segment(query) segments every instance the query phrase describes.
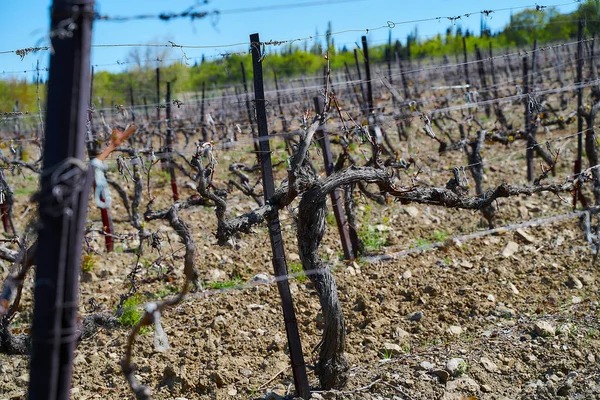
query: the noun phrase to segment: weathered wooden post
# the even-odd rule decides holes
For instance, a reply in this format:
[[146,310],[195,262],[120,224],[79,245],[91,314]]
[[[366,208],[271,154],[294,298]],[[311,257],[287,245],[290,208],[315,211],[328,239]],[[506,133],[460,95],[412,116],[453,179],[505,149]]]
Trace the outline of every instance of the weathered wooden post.
[[533,149],[530,145],[531,118],[531,114],[529,98],[530,89],[529,84],[529,77],[528,60],[527,56],[523,56],[523,97],[525,126],[523,135],[526,140],[527,175],[528,181],[533,181]]
[[135,103],[134,95],[133,91],[133,87],[130,86],[129,88],[130,106],[132,122],[134,123],[136,122]]
[[52,50],[50,64],[46,121],[47,126],[39,200],[39,225],[34,292],[34,313],[32,327],[32,349],[30,367],[29,400],[69,400],[71,381],[73,353],[78,336],[77,312],[78,308],[78,288],[83,234],[87,213],[87,204],[92,174],[84,162],[85,136],[89,92],[91,35],[94,16],[94,0],[54,0],[51,9],[51,30],[62,29],[65,21],[72,21],[68,26],[70,35],[51,35]]
[[[339,188],[330,193],[330,197],[334,213],[336,220],[345,259],[350,260],[355,258],[356,254],[352,247],[348,230],[348,226],[345,217],[342,197],[343,189]],[[316,131],[316,135],[322,150],[326,174],[329,177],[334,171],[333,158],[331,152],[329,138],[326,127],[324,125]],[[323,114],[323,97],[315,97],[314,102],[317,115]]]
[[172,190],[173,201],[178,201],[179,199],[177,183],[174,166],[172,162],[173,146],[173,134],[171,118],[172,118],[171,99],[171,91],[170,82],[167,82],[166,107],[166,121],[167,125],[166,138],[166,149],[165,149],[168,168],[168,172],[170,177],[170,182]]
[[363,99],[362,104],[366,107],[362,110],[367,116],[368,112],[366,109],[368,106],[367,98],[366,97],[366,93],[364,89],[362,76],[360,66],[357,49],[354,49],[354,54],[355,64],[357,71],[357,75],[359,83],[361,94]]
[[[246,96],[246,106],[248,118],[248,122],[250,126],[251,132],[252,137],[255,138],[256,136],[251,108],[250,103],[245,67],[243,63],[244,62],[240,62],[242,77],[244,89]],[[258,164],[260,164],[260,160],[259,145],[255,140],[254,147],[256,154]]]
[[[258,33],[250,36],[253,65],[256,114],[258,133],[261,139],[259,143],[261,168],[265,203],[269,201],[275,192],[272,169],[270,145],[268,139],[268,129],[266,115],[264,89],[263,84],[262,57],[260,49],[260,42]],[[277,279],[277,284],[282,303],[286,331],[295,385],[298,396],[306,400],[310,398],[310,393],[300,338],[288,279]],[[273,255],[273,263],[275,276],[279,278],[287,276],[288,272],[279,218],[277,215],[268,220],[269,233]]]
[[[575,163],[574,172],[577,177],[581,174],[582,168],[583,146],[583,116],[581,112],[578,112],[582,109],[583,101],[583,87],[580,86],[583,82],[583,66],[584,62],[583,55],[583,38],[584,18],[580,16],[578,23],[578,38],[576,64],[576,85],[578,85],[577,92],[577,106],[578,114],[577,121],[577,159]],[[577,200],[582,196],[580,187],[579,186],[574,194],[573,207],[576,208]]]
[[156,97],[157,123],[157,127],[159,126],[160,116],[161,115],[160,108],[160,69],[158,66],[156,69]]
[[201,108],[200,112],[201,122],[201,129],[202,139],[204,142],[208,142],[208,132],[206,128],[205,119],[205,83],[203,80],[202,85],[202,93]]
[[[93,112],[92,108],[93,104],[93,69],[92,67],[90,81],[90,91],[88,113],[89,126],[87,128],[87,148],[89,159],[91,160],[97,156],[99,152],[99,144],[93,128]],[[101,218],[105,241],[106,251],[111,253],[114,249],[113,234],[113,222],[108,208],[100,208]],[[106,200],[100,195],[100,199],[103,203]],[[93,188],[95,191],[96,184],[94,181]]]
[[[488,88],[484,65],[480,48],[475,44],[475,49],[477,61],[478,73],[480,80],[480,86],[481,84],[480,93],[484,101],[489,100],[489,90]],[[488,103],[484,107],[486,115],[489,119],[491,113],[490,106]]]
[[366,36],[362,36],[361,38],[363,50],[364,63],[365,67],[366,82],[367,92],[366,91],[367,99],[367,108],[368,106],[367,114],[368,118],[373,112],[374,105],[373,100],[372,84],[371,75],[369,55],[368,48],[367,40]]
[[468,61],[467,52],[466,39],[463,35],[462,40],[463,47],[464,65],[463,63],[465,83],[467,87],[470,87],[470,83],[468,67]]

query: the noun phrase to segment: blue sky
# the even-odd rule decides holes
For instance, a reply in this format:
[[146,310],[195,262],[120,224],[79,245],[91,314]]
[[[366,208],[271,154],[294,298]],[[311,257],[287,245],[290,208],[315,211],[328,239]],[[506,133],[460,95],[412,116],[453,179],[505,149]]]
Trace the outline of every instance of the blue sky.
[[[167,44],[169,40],[177,44],[200,46],[216,46],[211,48],[184,50],[192,63],[204,54],[209,58],[219,57],[223,53],[247,50],[247,45],[229,46],[224,45],[249,42],[249,34],[259,33],[261,40],[286,40],[324,34],[329,20],[334,32],[353,30],[333,36],[337,48],[345,45],[351,50],[369,28],[367,36],[370,44],[386,43],[388,36],[388,20],[397,23],[392,30],[392,37],[404,41],[408,33],[417,28],[420,39],[444,32],[453,23],[445,17],[462,15],[455,25],[479,33],[480,13],[467,17],[463,15],[482,11],[513,8],[514,14],[526,6],[535,7],[536,0],[323,0],[319,2],[308,0],[259,0],[251,1],[229,0],[212,0],[206,5],[197,6],[198,11],[223,11],[220,15],[197,20],[181,19],[169,21],[150,20],[123,22],[98,21],[94,25],[93,44],[156,43]],[[4,0],[0,14],[0,51],[47,45],[46,37],[49,26],[49,0],[9,1]],[[96,8],[102,15],[127,16],[168,12],[180,12],[195,4],[197,0],[126,0],[96,0]],[[48,63],[48,51],[28,55],[22,60],[15,54],[0,54],[0,78],[32,78],[31,74],[10,72],[35,69],[36,61],[44,68]],[[130,47],[93,48],[92,64],[98,65],[97,69],[119,71],[131,66],[118,64],[129,59]],[[484,19],[494,32],[508,23],[511,10],[496,11]],[[554,5],[562,12],[572,12],[578,5],[574,0],[548,0],[537,4]],[[176,59],[182,56],[181,49],[171,49],[168,59]],[[443,17],[438,20],[419,22],[415,20]],[[293,6],[309,2],[308,6]],[[299,40],[298,45],[304,47],[304,42]],[[261,7],[261,11],[247,10]],[[308,40],[308,48],[314,42]]]

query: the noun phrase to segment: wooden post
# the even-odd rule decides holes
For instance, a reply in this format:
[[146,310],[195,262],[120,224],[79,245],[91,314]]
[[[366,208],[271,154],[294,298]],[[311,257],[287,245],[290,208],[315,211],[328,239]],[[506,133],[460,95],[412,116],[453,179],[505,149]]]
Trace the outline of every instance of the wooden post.
[[366,80],[367,94],[367,108],[368,106],[367,114],[368,118],[373,112],[373,106],[374,108],[373,99],[372,86],[370,65],[368,49],[367,40],[366,36],[362,36],[361,38],[363,50],[364,63],[365,67]]
[[[534,147],[536,144],[536,132],[537,125],[535,121],[532,122],[531,116],[533,115],[536,121],[538,116],[533,114],[531,98],[527,99],[529,110],[529,125],[527,129],[527,165],[528,181],[532,182],[534,178],[534,172],[535,168],[534,161]],[[531,73],[529,73],[527,77],[528,83],[528,94],[532,93],[535,89],[535,78],[537,59],[537,39],[536,39],[533,46],[532,59]]]
[[173,139],[172,124],[171,119],[172,115],[171,104],[171,93],[170,82],[167,82],[166,113],[167,132],[166,133],[166,146],[168,169],[174,202],[179,200],[178,190],[174,166],[172,163]]
[[395,54],[399,68],[401,77],[401,80],[405,97],[405,102],[408,102],[410,98],[410,92],[406,75],[406,73],[404,70],[402,62],[397,52]]
[[202,93],[201,108],[200,112],[201,120],[201,130],[202,138],[203,142],[208,142],[208,132],[206,128],[205,119],[205,83],[203,80],[202,85]]
[[365,106],[363,106],[361,94],[359,92],[359,87],[355,86],[357,85],[349,83],[353,80],[348,66],[346,62],[344,62],[346,77],[346,79],[348,83],[348,85],[351,85],[353,93],[354,93],[357,105],[361,110]]
[[47,125],[39,201],[39,226],[36,257],[37,264],[34,289],[34,313],[32,325],[32,346],[30,366],[29,400],[68,400],[70,395],[73,354],[78,337],[77,313],[78,309],[78,288],[82,246],[92,172],[84,163],[85,135],[90,82],[90,53],[94,4],[94,0],[54,0],[51,9],[51,31],[56,30],[66,20],[72,21],[70,35],[55,35],[51,37],[52,52],[50,56],[50,65],[46,121]]
[[[253,139],[256,137],[255,129],[254,126],[252,113],[250,103],[245,67],[243,63],[244,62],[240,62],[242,77],[244,89],[246,96],[246,106],[248,118],[248,122],[250,126],[251,132]],[[256,153],[257,163],[260,164],[260,158],[259,145],[255,140],[254,145],[254,149]]]
[[149,116],[149,112],[148,108],[147,99],[145,95],[144,95],[142,99],[143,99],[144,109],[146,119],[148,122],[150,118]]
[[[388,38],[388,45],[386,57],[388,74],[388,80],[391,86],[392,85],[393,85],[392,62],[393,47],[392,46],[392,32],[390,27]],[[392,106],[394,110],[396,107],[396,99],[393,95],[392,98]]]
[[[575,164],[574,173],[578,178],[581,173],[582,167],[583,145],[583,116],[580,111],[583,103],[583,87],[578,87],[577,92],[577,158]],[[578,38],[576,64],[576,85],[581,85],[583,82],[583,66],[584,62],[583,55],[583,38],[584,18],[580,16],[578,23]],[[579,187],[574,195],[573,207],[576,208],[578,198],[581,196],[581,191]]]
[[136,120],[135,109],[135,103],[133,91],[133,89],[130,85],[129,89],[130,105],[132,120],[132,121],[134,124]]
[[529,182],[533,181],[533,149],[530,145],[530,140],[529,136],[531,128],[531,113],[529,101],[529,92],[530,94],[529,82],[528,61],[527,56],[523,56],[523,93],[524,97],[523,101],[525,114],[524,115],[525,121],[524,136],[526,140],[527,146],[526,150],[527,166],[527,178]]
[[[343,189],[339,188],[330,193],[330,197],[339,232],[345,259],[350,260],[355,259],[355,252],[352,247],[351,243],[344,211],[343,201],[342,199]],[[333,157],[332,157],[328,133],[326,127],[322,126],[317,130],[315,135],[319,142],[323,155],[326,174],[329,177],[334,171]],[[323,98],[319,96],[314,98],[315,110],[318,116],[323,112]]]
[[160,68],[156,67],[156,97],[157,123],[157,127],[159,126],[160,116],[161,115],[160,108]]
[[21,119],[17,117],[19,116],[18,113],[20,110],[19,104],[19,100],[15,100],[15,103],[13,108],[13,112],[15,112],[15,116],[16,116],[15,120],[14,133],[17,138],[20,136],[21,132]]
[[494,99],[498,99],[499,95],[498,94],[498,85],[496,76],[495,72],[494,63],[493,51],[492,42],[490,40],[489,45],[490,68],[492,78],[492,82],[494,89]]
[[[288,130],[288,123],[283,110],[281,98],[277,76],[277,73],[275,68],[273,68],[273,70],[275,85],[277,96],[277,101],[280,114],[280,118],[282,122],[282,132],[287,134]],[[287,136],[286,138],[286,143],[287,141]]]
[[366,116],[368,114],[367,107],[368,109],[368,104],[366,95],[363,84],[362,76],[360,68],[360,65],[358,57],[358,53],[357,49],[354,49],[354,54],[355,64],[357,71],[357,75],[359,83],[361,94],[363,99],[362,104],[364,105],[363,112]]
[[464,74],[465,82],[467,86],[470,86],[470,82],[468,68],[467,48],[466,43],[466,39],[463,35],[462,39],[463,47],[464,62],[463,66],[464,70]]
[[[266,115],[262,67],[259,34],[250,35],[254,77],[254,85],[258,135],[262,139],[259,144],[261,168],[265,202],[270,200],[275,191],[273,177],[270,147],[268,139],[268,129]],[[277,285],[281,299],[288,342],[294,380],[298,396],[306,400],[311,396],[309,388],[306,370],[299,333],[288,279],[277,279]],[[285,277],[288,273],[279,219],[277,215],[268,220],[269,231],[273,256],[273,265],[276,278]]]
[[[478,73],[479,75],[481,88],[480,93],[484,101],[489,100],[489,91],[486,78],[484,65],[480,49],[476,44],[475,49],[477,60]],[[488,103],[484,107],[486,115],[489,119],[491,113],[490,106]]]
[[[89,123],[89,127],[87,141],[87,148],[89,159],[91,160],[97,156],[99,152],[99,144],[93,128],[93,114],[92,110],[93,98],[93,74],[94,70],[92,67],[91,74],[90,83],[88,115]],[[101,220],[104,233],[106,251],[111,253],[114,249],[114,244],[112,235],[113,233],[113,222],[108,209],[106,208],[100,208]],[[95,181],[92,186],[95,191],[96,186]],[[104,201],[104,197],[101,195],[99,200]]]

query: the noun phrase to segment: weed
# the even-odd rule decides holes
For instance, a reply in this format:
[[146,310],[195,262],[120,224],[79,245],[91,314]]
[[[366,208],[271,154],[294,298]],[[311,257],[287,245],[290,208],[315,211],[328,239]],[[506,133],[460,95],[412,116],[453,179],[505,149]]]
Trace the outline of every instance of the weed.
[[92,271],[95,267],[97,262],[97,258],[92,254],[84,254],[81,260],[81,267],[82,271],[87,273]]
[[435,241],[439,242],[446,241],[449,237],[448,233],[446,231],[442,230],[440,231],[434,231],[432,237]]
[[381,354],[382,359],[387,360],[393,359],[392,358],[392,351],[388,349],[384,349],[380,351],[380,356]]
[[118,319],[120,324],[125,327],[131,327],[138,323],[143,314],[143,312],[140,307],[142,300],[141,296],[136,294],[130,297],[123,303],[122,308],[122,313]]
[[411,354],[412,353],[412,349],[411,344],[407,342],[408,343],[404,343],[401,347],[402,351],[407,354]]
[[360,239],[364,244],[367,251],[372,250],[380,250],[388,242],[386,235],[379,231],[374,228],[370,223],[370,215],[371,207],[366,205],[365,210],[364,220],[360,230],[359,229],[358,235]]
[[427,239],[421,238],[417,238],[416,241],[416,246],[419,247],[425,247],[429,245],[430,245],[430,243]]
[[326,221],[328,225],[333,226],[336,224],[336,220],[334,214],[330,213],[329,212],[326,216]]
[[165,285],[167,286],[161,288],[160,290],[155,293],[152,293],[149,297],[153,299],[161,299],[168,296],[178,294],[179,291],[177,287],[172,285]]
[[470,367],[468,363],[468,362],[464,361],[460,362],[456,371],[456,375],[459,376],[466,374]]
[[293,274],[299,274],[295,277],[299,282],[303,282],[305,281],[307,277],[304,273],[302,265],[300,262],[290,262],[288,265],[289,272]]
[[233,288],[242,284],[242,280],[238,277],[236,277],[232,279],[232,280],[224,282],[210,282],[208,285],[210,288],[215,290]]

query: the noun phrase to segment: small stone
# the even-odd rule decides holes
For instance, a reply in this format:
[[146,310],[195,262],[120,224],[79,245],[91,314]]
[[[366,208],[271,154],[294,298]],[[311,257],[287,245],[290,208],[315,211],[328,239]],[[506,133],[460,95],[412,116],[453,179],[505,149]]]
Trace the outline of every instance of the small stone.
[[549,322],[545,321],[536,321],[534,324],[534,328],[535,332],[540,336],[545,337],[555,336],[555,327],[550,324]]
[[491,386],[490,386],[486,384],[485,384],[481,386],[481,390],[485,393],[491,393],[492,391],[492,390]]
[[403,280],[404,279],[408,279],[412,277],[412,272],[409,270],[405,271],[402,275]]
[[236,388],[230,388],[227,392],[228,395],[233,396],[237,395],[238,392]]
[[[473,393],[479,392],[480,388],[479,384],[474,380],[470,378],[466,377],[462,377],[446,383],[446,389],[448,392],[459,391],[463,391]],[[465,398],[462,395],[461,398]]]
[[409,333],[401,328],[400,327],[396,327],[395,331],[394,329],[393,337],[396,338],[401,339],[405,339],[410,337],[410,333]]
[[586,286],[593,286],[595,282],[595,278],[591,275],[585,274],[581,274],[579,277],[580,281]]
[[383,350],[384,354],[392,356],[396,356],[402,354],[402,350],[400,346],[398,344],[386,342],[383,346]]
[[419,368],[426,371],[431,371],[434,369],[434,365],[431,363],[427,361],[424,361],[419,364]]
[[482,365],[485,370],[491,373],[497,373],[499,370],[497,366],[494,362],[489,359],[483,356],[480,360],[481,365]]
[[464,359],[460,358],[451,358],[446,364],[446,369],[450,375],[455,377],[461,375],[465,373],[468,367],[468,365]]
[[500,317],[505,318],[514,318],[516,314],[514,310],[510,308],[500,305],[498,305],[495,310],[496,312],[495,314]]
[[78,354],[73,360],[73,364],[76,365],[82,364],[86,363],[86,359],[83,354]]
[[402,209],[405,213],[414,218],[415,217],[419,216],[420,212],[417,207],[413,206],[407,206]]
[[195,183],[189,180],[184,182],[184,186],[194,191],[197,190],[197,187]]
[[357,274],[356,275],[356,270],[351,266],[349,266],[346,270],[347,273],[352,276],[356,276]]
[[578,304],[582,302],[583,301],[582,297],[574,296],[573,296],[571,300],[572,304]]
[[576,276],[572,275],[570,275],[567,282],[567,286],[572,289],[579,289],[583,288],[583,284]]
[[225,281],[228,278],[226,273],[225,272],[218,269],[212,269],[207,272],[206,276],[206,280],[213,282]]
[[249,377],[253,375],[253,372],[249,369],[240,369],[239,372],[242,375],[246,377]]
[[419,321],[423,318],[424,314],[423,311],[417,311],[408,315],[407,318],[410,321],[418,322]]
[[518,250],[519,249],[519,245],[515,242],[509,241],[503,250],[502,249],[501,255],[506,258],[510,257],[515,254]]
[[247,306],[248,310],[249,310],[253,311],[262,309],[265,307],[262,305],[254,304],[250,304],[248,305]]
[[252,282],[262,284],[266,283],[270,283],[272,280],[272,278],[268,275],[264,273],[259,273],[252,278]]
[[85,283],[93,282],[98,280],[97,276],[92,272],[82,272],[81,277],[81,281]]
[[460,326],[452,325],[450,325],[447,330],[452,335],[458,336],[462,334],[463,330]]
[[450,374],[445,370],[440,370],[434,370],[430,372],[432,375],[437,376],[440,382],[445,384],[448,380],[450,376]]
[[493,302],[495,302],[495,296],[492,294],[488,294],[487,297],[488,301]]
[[536,241],[534,237],[526,232],[525,230],[521,229],[517,229],[516,231],[516,235],[521,239],[530,244],[532,244]]
[[511,282],[509,282],[508,286],[513,294],[518,295],[520,293],[516,286]]

